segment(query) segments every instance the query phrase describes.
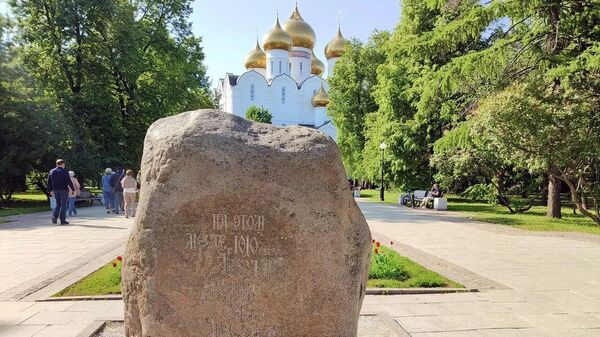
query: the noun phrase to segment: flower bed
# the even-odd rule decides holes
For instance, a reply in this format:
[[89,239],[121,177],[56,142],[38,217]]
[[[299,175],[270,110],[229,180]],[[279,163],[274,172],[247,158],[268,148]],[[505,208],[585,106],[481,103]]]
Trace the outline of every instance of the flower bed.
[[[434,272],[428,270],[418,264],[376,241],[373,241],[371,262],[367,286],[374,288],[404,288],[427,287],[441,287],[462,288],[462,286]],[[88,296],[120,294],[122,257],[118,255],[116,259],[74,284],[52,296],[54,297],[77,296]],[[394,246],[392,241],[389,246]]]
[[[421,266],[408,258],[402,256],[390,248],[381,244],[373,239],[372,251],[372,255],[367,286],[373,288],[424,288],[439,287],[464,288],[461,285]],[[393,242],[390,242],[390,246],[393,246]]]

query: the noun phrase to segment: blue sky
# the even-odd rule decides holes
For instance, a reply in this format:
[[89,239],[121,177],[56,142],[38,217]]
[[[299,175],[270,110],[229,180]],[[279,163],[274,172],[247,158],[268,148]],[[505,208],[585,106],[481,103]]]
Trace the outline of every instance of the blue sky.
[[[248,52],[254,47],[257,28],[260,39],[274,25],[278,3],[281,21],[285,21],[291,14],[294,4],[294,0],[233,0],[209,1],[197,0],[194,4],[194,11],[192,18],[194,33],[203,37],[203,43],[209,75],[213,85],[228,72],[239,74],[244,71],[244,60]],[[374,29],[391,30],[397,25],[400,15],[400,0],[299,0],[298,5],[303,18],[313,27],[317,36],[316,55],[325,63],[324,48],[336,32],[338,11],[341,15],[342,32],[346,36],[366,40]]]
[[[203,43],[209,75],[213,85],[228,72],[239,74],[244,71],[244,61],[246,54],[254,47],[257,31],[262,42],[262,36],[273,26],[278,6],[282,24],[292,12],[294,0],[195,0],[194,5],[194,12],[191,17],[194,34],[203,37]],[[374,29],[391,30],[398,24],[400,14],[400,0],[298,0],[300,11],[305,20],[313,27],[317,36],[316,55],[324,62],[326,61],[323,52],[325,46],[336,32],[338,12],[340,15],[343,34],[347,37],[355,37],[365,41]],[[7,11],[5,0],[0,0],[0,14]]]

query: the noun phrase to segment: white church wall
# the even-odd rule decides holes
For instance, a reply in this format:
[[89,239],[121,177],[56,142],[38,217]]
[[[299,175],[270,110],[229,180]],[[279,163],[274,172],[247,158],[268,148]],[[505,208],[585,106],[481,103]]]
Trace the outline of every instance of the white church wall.
[[293,47],[293,48],[289,55],[290,69],[290,75],[297,83],[301,83],[309,77],[311,76],[311,69],[312,53],[311,49],[306,48],[302,47]]
[[245,118],[247,109],[253,105],[260,107],[264,107],[268,108],[270,95],[269,92],[269,87],[264,77],[256,71],[248,71],[239,77],[236,85],[232,89],[232,108],[228,111],[238,116]]
[[266,52],[266,64],[267,62],[266,77],[268,81],[280,75],[285,74],[289,74],[289,52],[286,50],[273,49]]
[[273,116],[272,124],[279,125],[286,125],[301,124],[302,122],[299,109],[299,99],[297,83],[288,75],[284,74],[273,79],[270,86],[271,94],[271,101],[270,110]]

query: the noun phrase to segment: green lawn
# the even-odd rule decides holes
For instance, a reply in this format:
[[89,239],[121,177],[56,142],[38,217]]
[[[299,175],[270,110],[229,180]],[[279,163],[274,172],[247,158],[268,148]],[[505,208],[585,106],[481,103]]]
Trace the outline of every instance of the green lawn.
[[[458,212],[462,213],[477,221],[506,225],[526,230],[535,231],[549,231],[578,232],[594,234],[600,234],[600,228],[590,219],[580,214],[573,214],[572,208],[562,208],[563,219],[555,219],[546,217],[546,207],[540,206],[536,206],[527,212],[522,214],[509,214],[505,207],[478,202],[473,202],[458,198],[454,196],[448,196],[448,207],[449,211]],[[361,195],[366,198],[373,201],[379,201],[379,190],[362,190]],[[397,204],[398,200],[398,192],[391,192],[385,193],[385,203]]]
[[[117,259],[101,268],[74,284],[53,295],[53,297],[78,296],[87,296],[100,295],[117,294],[121,294],[121,268],[122,264]],[[116,262],[116,267],[112,264]]]
[[425,268],[406,257],[402,256],[384,245],[381,245],[377,250],[374,243],[367,287],[375,288],[415,288],[422,287],[427,288],[436,287],[463,288],[463,286],[436,273]]
[[[49,211],[50,207],[46,197],[43,193],[35,191],[30,191],[32,192],[16,193],[13,196],[13,200],[10,206],[0,208],[0,218],[3,217],[9,216],[26,214],[44,211]],[[0,223],[7,222],[0,219]]]

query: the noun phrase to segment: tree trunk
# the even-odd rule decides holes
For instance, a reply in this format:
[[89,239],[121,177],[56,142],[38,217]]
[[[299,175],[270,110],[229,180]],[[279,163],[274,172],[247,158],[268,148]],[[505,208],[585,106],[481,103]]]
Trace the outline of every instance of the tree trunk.
[[540,186],[541,192],[541,204],[544,206],[548,206],[548,184],[549,186],[548,175],[546,174],[544,174],[544,178],[542,184],[542,186]]
[[553,175],[549,175],[548,192],[548,198],[547,217],[556,218],[562,218],[561,207],[560,193],[561,189],[561,183],[560,179]]

